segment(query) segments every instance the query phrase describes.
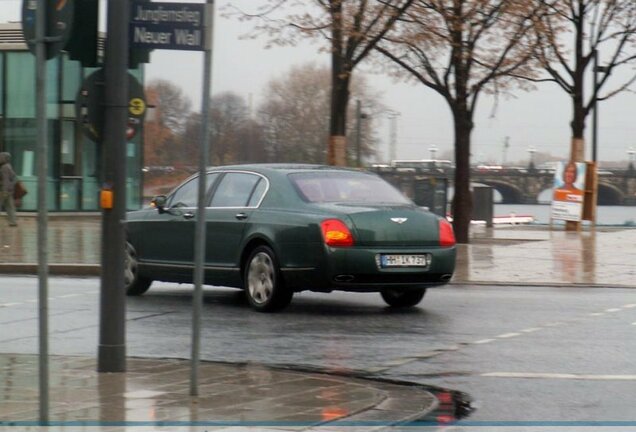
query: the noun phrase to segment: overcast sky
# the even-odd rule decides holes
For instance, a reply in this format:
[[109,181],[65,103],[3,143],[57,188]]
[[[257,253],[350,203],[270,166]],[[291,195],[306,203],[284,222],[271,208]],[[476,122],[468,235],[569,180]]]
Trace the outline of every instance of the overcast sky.
[[[506,156],[507,162],[527,160],[530,148],[564,158],[569,157],[571,107],[569,99],[563,91],[554,84],[546,83],[533,92],[515,91],[515,98],[499,100],[497,109],[493,111],[494,101],[488,97],[480,98],[472,138],[473,160],[502,163],[505,138],[509,137],[510,146]],[[248,31],[252,24],[222,17],[217,11],[230,0],[218,0],[215,21],[212,92],[233,91],[258,105],[266,83],[296,65],[308,62],[329,65],[329,54],[319,51],[320,45],[303,44],[296,47],[264,49],[265,42],[260,40],[243,40],[239,37]],[[397,123],[397,157],[401,159],[429,158],[432,146],[438,149],[437,155],[452,148],[453,138],[452,119],[445,101],[434,92],[421,85],[401,82],[374,72],[371,65],[364,65],[356,73],[364,72],[372,87],[382,93],[385,106],[400,113]],[[636,93],[625,93],[600,104],[599,115],[599,143],[598,152],[600,160],[626,160],[629,147],[636,148]],[[200,96],[203,54],[198,52],[155,50],[151,55],[151,63],[146,65],[147,80],[158,78],[166,79],[181,87],[192,100],[194,109],[200,107]],[[19,21],[21,0],[0,0],[0,22]],[[389,127],[387,118],[377,123],[382,144],[379,162],[388,159]],[[252,9],[262,0],[234,1]],[[586,157],[591,158],[591,139],[587,139]],[[586,130],[591,134],[591,115]]]

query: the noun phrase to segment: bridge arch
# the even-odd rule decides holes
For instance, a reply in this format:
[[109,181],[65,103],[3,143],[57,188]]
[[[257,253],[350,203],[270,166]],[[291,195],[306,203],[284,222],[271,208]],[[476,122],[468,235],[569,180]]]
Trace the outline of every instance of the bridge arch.
[[479,183],[481,183],[493,187],[501,196],[501,204],[524,204],[524,192],[516,186],[512,184],[506,182],[489,180],[484,180]]
[[624,202],[624,195],[622,191],[613,185],[600,182],[598,184],[598,188],[597,205],[622,205]]

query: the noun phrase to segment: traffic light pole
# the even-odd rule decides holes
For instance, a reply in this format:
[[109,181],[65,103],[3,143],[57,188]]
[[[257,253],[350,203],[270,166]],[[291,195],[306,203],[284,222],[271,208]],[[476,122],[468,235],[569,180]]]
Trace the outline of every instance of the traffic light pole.
[[105,89],[104,93],[105,113],[102,141],[102,191],[113,191],[113,208],[102,208],[102,243],[100,309],[100,328],[98,354],[98,372],[124,372],[126,368],[124,270],[125,236],[124,226],[126,207],[126,130],[128,115],[128,80],[127,75],[128,53],[128,27],[130,8],[128,1],[109,1],[107,13],[107,38],[105,50]]

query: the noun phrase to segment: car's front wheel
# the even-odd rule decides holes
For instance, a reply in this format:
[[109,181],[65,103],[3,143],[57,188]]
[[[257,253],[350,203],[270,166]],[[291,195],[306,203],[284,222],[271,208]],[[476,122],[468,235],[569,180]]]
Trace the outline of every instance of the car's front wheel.
[[138,265],[137,254],[133,246],[127,242],[126,245],[124,271],[124,282],[126,294],[129,296],[138,296],[144,294],[149,289],[152,282],[150,279],[140,276],[138,270]]
[[417,305],[423,298],[426,292],[426,288],[420,288],[416,289],[401,290],[391,289],[382,290],[381,295],[383,299],[389,306],[396,307],[411,307]]
[[255,310],[263,312],[271,312],[283,309],[291,302],[293,296],[293,292],[285,287],[281,278],[276,257],[272,249],[267,246],[262,245],[255,248],[250,254],[245,267],[244,282],[245,280],[245,293],[248,301]]

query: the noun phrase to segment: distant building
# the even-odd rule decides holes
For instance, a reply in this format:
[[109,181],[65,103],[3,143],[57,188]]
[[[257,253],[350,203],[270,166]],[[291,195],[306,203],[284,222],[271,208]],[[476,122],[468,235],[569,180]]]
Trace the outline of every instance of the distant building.
[[[86,137],[75,117],[75,98],[82,80],[96,69],[81,68],[79,62],[70,60],[63,54],[47,62],[47,111],[49,140],[47,192],[50,211],[98,211],[98,191],[100,187],[101,147]],[[36,147],[37,143],[35,89],[35,58],[28,50],[23,38],[20,23],[0,24],[0,151],[10,152],[14,169],[29,191],[23,200],[21,210],[36,211],[37,193]],[[127,207],[133,210],[141,206],[142,131],[128,142],[127,153]],[[132,72],[143,84],[143,68]]]

